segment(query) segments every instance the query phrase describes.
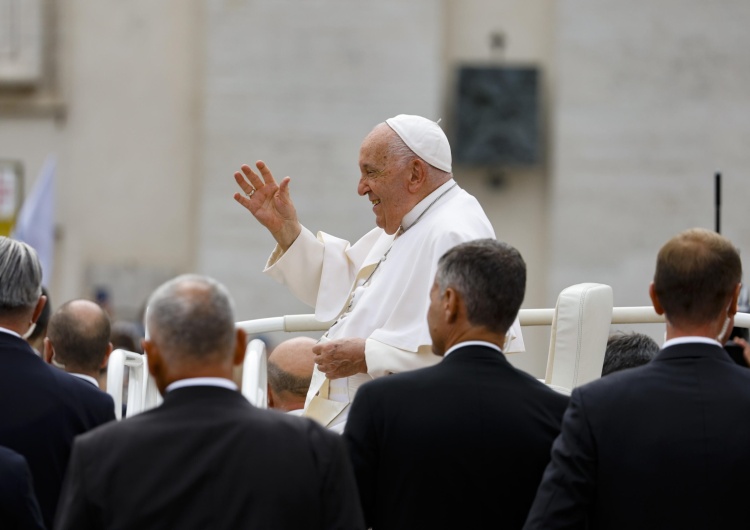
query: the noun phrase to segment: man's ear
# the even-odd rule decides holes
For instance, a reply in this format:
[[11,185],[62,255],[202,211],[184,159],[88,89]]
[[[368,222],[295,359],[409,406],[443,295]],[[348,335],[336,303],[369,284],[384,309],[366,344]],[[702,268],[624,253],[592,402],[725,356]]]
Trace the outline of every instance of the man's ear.
[[420,189],[424,184],[427,178],[429,170],[426,163],[420,159],[416,158],[409,163],[410,173],[408,187],[410,192],[414,193]]
[[143,351],[147,357],[147,362],[149,371],[153,378],[161,394],[164,394],[166,386],[166,370],[164,361],[159,348],[153,341],[143,338],[141,342]]
[[237,366],[241,365],[244,361],[247,345],[247,335],[245,331],[237,327],[236,333],[234,358],[233,359],[233,366]]
[[732,298],[728,307],[728,316],[733,317],[737,313],[738,307],[739,296],[740,296],[742,286],[739,282],[733,293]]
[[41,295],[36,305],[31,319],[31,323],[36,323],[47,301],[47,297],[45,295]]
[[106,353],[104,356],[103,360],[99,368],[101,369],[105,369],[107,367],[108,363],[109,356],[110,356],[113,350],[113,344],[109,341]]
[[659,315],[664,315],[664,310],[658,298],[658,296],[655,290],[654,282],[651,282],[649,288],[649,295],[651,299],[655,312]]
[[51,342],[48,337],[45,337],[43,341],[43,350],[42,354],[44,361],[48,363],[48,364],[52,364],[52,360],[54,355],[54,350]]
[[458,317],[461,303],[460,296],[452,287],[447,287],[443,296],[443,300],[442,300],[446,322],[447,323],[454,323]]

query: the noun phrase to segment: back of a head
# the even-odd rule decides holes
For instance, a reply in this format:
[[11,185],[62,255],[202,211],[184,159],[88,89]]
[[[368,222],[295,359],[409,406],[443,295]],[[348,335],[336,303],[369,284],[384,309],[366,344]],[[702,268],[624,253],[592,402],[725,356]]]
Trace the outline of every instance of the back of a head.
[[739,253],[729,240],[713,231],[697,228],[682,232],[668,241],[659,251],[654,278],[654,289],[667,317],[671,322],[683,325],[696,325],[712,321],[724,310],[728,299],[741,281],[742,269]]
[[38,301],[42,293],[42,269],[36,251],[27,244],[0,235],[0,317],[6,314],[15,314],[20,311],[32,309]]
[[180,362],[210,362],[231,356],[235,342],[235,325],[233,301],[226,288],[218,282],[208,277],[192,274],[186,274],[175,278],[165,283],[155,290],[148,301],[146,321],[150,339],[158,345],[163,355],[171,361]]
[[112,322],[111,328],[110,339],[114,349],[121,349],[132,352],[138,353],[142,353],[140,342],[142,338],[140,331],[137,325],[132,322],[119,320]]
[[451,287],[460,293],[466,308],[468,319],[472,325],[484,326],[494,332],[504,334],[509,329],[516,317],[524,298],[526,282],[526,265],[521,255],[513,246],[490,238],[474,240],[460,244],[447,251],[439,260],[436,280],[442,295],[447,287]]
[[647,335],[640,333],[627,333],[619,332],[613,334],[608,338],[602,372],[602,376],[621,370],[638,366],[645,364],[651,361],[660,350],[660,346],[654,339]]
[[278,394],[288,392],[303,399],[307,393],[314,368],[314,360],[315,356],[311,348],[317,343],[314,339],[307,337],[296,337],[282,342],[273,349],[269,356],[267,365],[268,373],[268,382],[274,392]]
[[51,317],[48,326],[47,335],[54,349],[56,361],[64,365],[68,371],[74,371],[95,372],[99,370],[109,350],[110,322],[108,315],[100,306],[90,300],[72,300],[62,305]]

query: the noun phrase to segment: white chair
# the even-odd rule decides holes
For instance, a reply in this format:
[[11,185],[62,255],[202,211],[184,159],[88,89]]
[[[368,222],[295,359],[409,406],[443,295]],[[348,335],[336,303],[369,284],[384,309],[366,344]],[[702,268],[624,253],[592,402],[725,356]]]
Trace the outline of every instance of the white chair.
[[254,406],[261,408],[267,408],[267,364],[266,345],[261,339],[254,339],[249,342],[247,347],[242,369],[242,379],[241,392]]
[[571,390],[577,386],[595,380],[601,376],[607,340],[609,336],[613,310],[613,294],[611,286],[595,283],[581,283],[569,287],[563,290],[558,297],[551,326],[550,345],[544,382],[555,387]]
[[112,352],[109,358],[107,372],[107,392],[113,397],[115,404],[115,415],[118,420],[122,418],[123,393],[125,373],[128,373],[128,384],[126,410],[126,415],[129,417],[159,405],[162,400],[154,381],[148,372],[147,359],[146,355],[119,349]]

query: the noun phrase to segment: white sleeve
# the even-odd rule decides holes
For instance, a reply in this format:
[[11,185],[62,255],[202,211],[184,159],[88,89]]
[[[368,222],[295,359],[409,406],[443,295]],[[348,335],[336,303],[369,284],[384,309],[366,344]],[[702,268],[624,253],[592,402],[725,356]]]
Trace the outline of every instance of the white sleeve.
[[431,345],[420,346],[417,352],[409,351],[397,348],[368,337],[365,344],[365,357],[368,369],[368,373],[371,377],[375,378],[394,373],[398,373],[414,369],[430,366],[439,363],[442,358],[432,353]]

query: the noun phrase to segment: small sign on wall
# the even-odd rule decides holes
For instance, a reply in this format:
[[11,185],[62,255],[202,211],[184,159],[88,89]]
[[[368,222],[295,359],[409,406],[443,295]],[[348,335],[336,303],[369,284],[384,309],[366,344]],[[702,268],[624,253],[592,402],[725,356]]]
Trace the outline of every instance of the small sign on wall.
[[17,213],[20,209],[23,193],[23,175],[22,164],[17,161],[0,159],[0,236],[9,236],[13,227]]

